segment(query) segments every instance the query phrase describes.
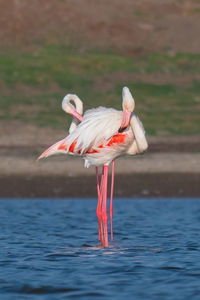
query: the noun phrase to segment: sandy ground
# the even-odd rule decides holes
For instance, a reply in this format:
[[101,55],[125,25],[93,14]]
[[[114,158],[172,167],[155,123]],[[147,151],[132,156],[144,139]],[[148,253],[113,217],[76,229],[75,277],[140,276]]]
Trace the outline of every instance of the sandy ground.
[[[95,170],[93,166],[85,170],[83,160],[77,157],[61,155],[51,157],[41,161],[36,161],[39,154],[54,142],[64,137],[67,133],[50,129],[38,128],[32,125],[28,125],[18,122],[1,122],[0,133],[1,137],[0,142],[0,180],[1,184],[0,197],[89,197],[96,197],[95,176]],[[119,158],[116,162],[116,181],[115,190],[116,196],[124,197],[129,196],[139,197],[150,196],[162,197],[165,196],[173,197],[178,196],[190,197],[191,196],[200,197],[200,136],[186,137],[148,137],[149,145],[149,149],[145,154],[134,157],[125,157]]]
[[[6,156],[2,154],[1,159],[1,174],[7,176],[11,175],[38,176],[66,176],[70,177],[85,176],[91,176],[95,173],[93,167],[87,168],[89,169],[84,168],[84,161],[78,157],[64,156],[51,157],[42,161],[36,161],[36,156],[23,156],[25,157],[10,155]],[[174,153],[158,153],[148,154],[148,153],[141,156],[134,157],[120,158],[117,160],[116,167],[116,174],[127,174],[127,178],[131,174],[156,174],[180,173],[182,174],[189,173],[200,174],[200,154],[182,153],[184,154]]]

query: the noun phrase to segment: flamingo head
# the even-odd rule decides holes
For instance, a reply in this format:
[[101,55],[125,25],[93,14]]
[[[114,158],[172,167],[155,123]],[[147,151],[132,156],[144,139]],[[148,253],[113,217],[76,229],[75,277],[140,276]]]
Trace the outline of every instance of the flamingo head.
[[[82,101],[81,101],[77,95],[73,94],[68,94],[63,98],[62,105],[62,109],[66,112],[70,114],[74,117],[81,121],[82,121],[83,107]],[[72,102],[74,102],[75,106],[71,103]]]
[[130,91],[128,87],[124,87],[122,90],[122,96],[123,100],[122,104],[123,108],[123,117],[120,129],[122,132],[123,130],[124,129],[129,126],[130,120],[132,113],[134,110],[135,106],[135,102]]

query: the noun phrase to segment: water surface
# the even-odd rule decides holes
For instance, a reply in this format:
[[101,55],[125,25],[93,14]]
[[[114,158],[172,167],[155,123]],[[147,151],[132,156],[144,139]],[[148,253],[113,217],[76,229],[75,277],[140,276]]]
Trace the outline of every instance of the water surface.
[[114,216],[113,221],[114,241],[109,243],[109,248],[101,248],[98,239],[98,225],[95,212],[96,208],[96,199],[54,200],[41,199],[35,200],[17,200],[1,199],[0,204],[1,215],[0,222],[0,299],[113,299],[171,299],[200,299],[200,199],[114,199]]

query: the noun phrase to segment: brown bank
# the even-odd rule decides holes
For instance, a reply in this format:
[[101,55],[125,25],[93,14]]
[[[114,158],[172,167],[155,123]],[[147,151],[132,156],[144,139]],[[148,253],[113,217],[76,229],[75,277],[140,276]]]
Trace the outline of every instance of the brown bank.
[[[0,195],[4,198],[36,198],[40,197],[45,198],[61,198],[76,197],[80,198],[85,197],[96,197],[96,189],[95,176],[80,176],[76,177],[62,176],[31,176],[13,175],[11,176],[6,176],[0,177],[1,185],[1,190]],[[185,174],[179,173],[157,174],[151,173],[153,174],[132,174],[128,177],[124,174],[116,175],[115,186],[115,197],[200,197],[200,174],[188,173]]]

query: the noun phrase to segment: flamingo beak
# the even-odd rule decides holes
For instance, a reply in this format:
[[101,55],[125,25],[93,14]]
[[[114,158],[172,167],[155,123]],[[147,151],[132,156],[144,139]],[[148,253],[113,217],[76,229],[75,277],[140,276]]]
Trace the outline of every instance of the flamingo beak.
[[73,107],[71,110],[71,115],[74,117],[80,122],[83,120],[83,116],[78,113]]
[[123,111],[123,117],[120,129],[119,130],[121,131],[129,126],[131,115],[132,113],[126,109]]

